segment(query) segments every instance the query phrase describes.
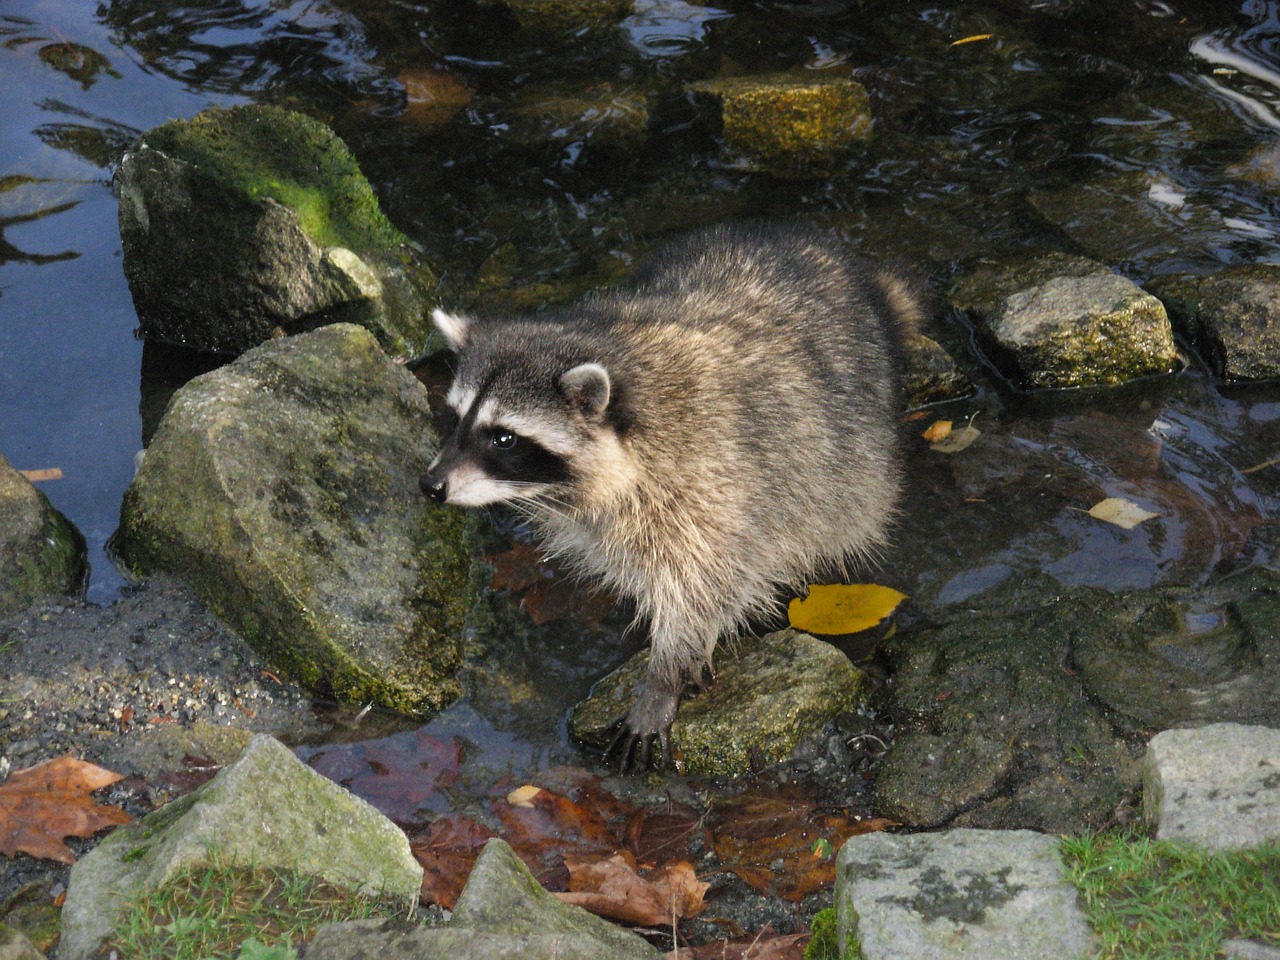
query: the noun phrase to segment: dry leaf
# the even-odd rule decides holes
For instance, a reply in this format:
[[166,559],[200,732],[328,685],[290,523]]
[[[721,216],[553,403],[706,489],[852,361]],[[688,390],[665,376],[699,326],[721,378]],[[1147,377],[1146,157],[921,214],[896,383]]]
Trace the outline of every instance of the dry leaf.
[[921,435],[923,439],[930,443],[935,443],[947,437],[952,432],[952,421],[948,420],[937,420],[930,427],[923,431]]
[[986,40],[992,38],[994,34],[988,33],[980,33],[962,38],[952,42],[949,46],[953,47]]
[[832,585],[810,585],[807,599],[794,599],[789,603],[788,612],[790,624],[795,629],[818,634],[833,635],[854,633],[875,626],[892,613],[906,596],[893,588],[872,584],[836,584]]
[[1131,529],[1144,521],[1160,516],[1142,508],[1135,503],[1126,499],[1112,497],[1103,500],[1093,506],[1088,512],[1090,516],[1126,529]]
[[580,906],[599,916],[640,926],[660,926],[699,914],[704,907],[703,896],[710,885],[698,881],[691,865],[683,862],[666,865],[647,879],[639,875],[634,858],[625,850],[604,859],[591,860],[566,857],[565,862],[570,874],[570,892],[557,894],[562,901]]
[[68,864],[76,862],[74,854],[62,841],[66,836],[89,837],[105,828],[129,822],[132,818],[120,807],[100,805],[91,796],[92,792],[119,781],[122,775],[66,755],[14,773],[0,788],[0,854],[12,858],[20,851],[37,858],[54,860]]

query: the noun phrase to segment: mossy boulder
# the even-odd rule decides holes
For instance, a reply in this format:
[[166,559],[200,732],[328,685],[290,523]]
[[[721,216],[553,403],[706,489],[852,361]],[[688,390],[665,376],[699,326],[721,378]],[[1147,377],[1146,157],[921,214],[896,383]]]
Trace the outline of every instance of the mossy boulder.
[[372,806],[305,765],[286,746],[261,734],[252,740],[241,757],[202,787],[135,822],[118,828],[73,867],[63,913],[63,932],[58,954],[66,960],[81,960],[94,954],[132,899],[155,890],[187,867],[212,864],[229,868],[283,869],[303,876],[321,878],[342,887],[409,907],[417,901],[424,871],[413,857],[405,834]]
[[1163,277],[1149,285],[1149,289],[1164,303],[1175,325],[1196,347],[1218,376],[1227,380],[1258,380],[1280,378],[1280,266],[1271,263],[1230,267],[1210,276],[1179,275]]
[[208,110],[189,120],[173,121],[147,132],[123,157],[117,175],[124,268],[145,337],[213,352],[239,353],[275,335],[296,333],[337,321],[353,322],[372,330],[387,351],[405,355],[424,352],[431,334],[425,316],[435,299],[436,279],[417,246],[389,223],[350,151],[327,126],[301,114],[263,105]]
[[24,608],[41,599],[78,594],[82,589],[87,572],[84,538],[8,460],[0,455],[0,614]]
[[1160,301],[1102,264],[1077,256],[1054,253],[1027,260],[981,268],[954,285],[950,295],[953,304],[974,322],[979,338],[999,366],[1018,387],[1029,389],[1105,386],[1174,370],[1179,362],[1169,319]]
[[470,515],[430,505],[417,488],[436,444],[425,391],[412,375],[386,357],[370,333],[353,325],[341,324],[260,346],[223,368],[196,378],[176,393],[122,505],[119,552],[137,571],[166,571],[191,584],[203,601],[277,668],[303,684],[353,702],[372,702],[403,712],[420,714],[440,708],[458,695],[459,640],[473,596],[470,590]]
[[975,391],[972,382],[960,369],[953,358],[939,343],[924,335],[914,334],[907,337],[904,347],[904,368],[902,382],[903,393],[908,407],[912,409],[939,402],[965,397]]
[[829,175],[855,154],[870,137],[873,124],[866,89],[852,79],[833,76],[785,73],[721,78],[693,83],[687,87],[723,140],[731,159],[748,168],[788,178]]
[[[811,636],[789,629],[762,637],[746,637],[720,646],[716,658],[716,683],[709,691],[682,703],[671,731],[672,752],[681,773],[735,776],[749,772],[754,758],[770,762],[782,760],[806,737],[816,733],[838,714],[857,710],[869,696],[870,681],[836,648]],[[644,650],[600,682],[587,700],[577,706],[570,717],[570,734],[591,746],[604,747],[610,742],[613,723],[627,712],[642,682],[650,654]]]

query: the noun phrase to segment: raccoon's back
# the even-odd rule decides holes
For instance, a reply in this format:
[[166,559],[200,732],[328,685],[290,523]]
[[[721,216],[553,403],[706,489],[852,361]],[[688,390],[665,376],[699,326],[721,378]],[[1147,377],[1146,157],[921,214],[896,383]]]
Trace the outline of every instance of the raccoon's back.
[[672,523],[700,523],[718,549],[755,554],[743,563],[763,563],[762,550],[772,558],[771,579],[792,579],[817,562],[870,553],[883,543],[901,488],[896,431],[897,394],[895,310],[873,275],[814,231],[757,227],[715,227],[670,246],[625,285],[602,296],[590,305],[602,344],[607,340],[627,416],[629,442],[650,481],[682,516]]

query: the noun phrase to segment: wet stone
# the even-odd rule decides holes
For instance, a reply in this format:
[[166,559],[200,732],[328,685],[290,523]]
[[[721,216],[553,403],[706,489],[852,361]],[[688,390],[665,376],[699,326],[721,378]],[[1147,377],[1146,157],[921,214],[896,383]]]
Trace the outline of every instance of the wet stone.
[[504,7],[511,13],[521,30],[540,40],[552,40],[570,44],[584,33],[611,27],[633,12],[633,0],[488,0],[489,4]]
[[909,409],[937,402],[962,398],[972,393],[974,389],[973,384],[943,347],[931,338],[921,335],[915,335],[908,338],[905,347],[903,390]]
[[638,92],[610,89],[586,91],[579,89],[534,90],[502,114],[507,123],[506,140],[527,149],[558,153],[571,162],[583,155],[603,155],[616,159],[624,157],[643,146],[648,136],[649,111],[645,97]]
[[1216,375],[1227,380],[1260,380],[1280,377],[1280,267],[1271,263],[1230,267],[1210,276],[1167,276],[1151,283],[1148,288],[1164,302],[1171,318],[1182,334],[1192,341]]
[[857,153],[871,136],[872,120],[866,88],[852,79],[833,76],[782,73],[752,76],[719,78],[690,84],[687,89],[704,105],[704,114],[712,119],[721,136],[730,159],[745,167],[783,177],[826,176]]
[[979,269],[955,285],[951,292],[952,303],[974,321],[980,339],[1006,374],[1022,389],[1037,389],[1113,385],[1144,376],[1167,373],[1176,368],[1178,360],[1169,320],[1160,301],[1102,264],[1079,257],[1054,252],[1039,258]]
[[836,905],[838,920],[838,945],[843,954],[856,946],[865,960],[948,960],[959,957],[980,957],[986,960],[1068,960],[1089,954],[1093,939],[1059,858],[1055,839],[1027,831],[958,830],[935,834],[896,835],[877,833],[853,837],[842,846],[837,861]]
[[1143,805],[1145,819],[1153,825],[1160,839],[1189,841],[1213,851],[1245,849],[1280,841],[1280,729],[1227,723],[1219,723],[1191,729],[1168,730],[1156,735],[1150,742],[1143,769]]
[[2,456],[0,456],[0,614],[18,610],[52,596],[75,594],[81,590],[87,572],[84,561],[84,540],[68,520],[51,505],[46,497]]
[[[785,759],[804,737],[814,734],[839,713],[854,711],[866,701],[870,681],[837,648],[806,634],[785,630],[761,638],[749,637],[720,645],[716,658],[717,681],[711,690],[682,702],[671,732],[672,751],[679,769],[689,774],[740,775],[752,769],[753,759],[769,763]],[[590,698],[577,706],[570,717],[570,732],[575,738],[595,747],[608,746],[614,722],[627,713],[642,680],[649,656],[647,651],[638,654],[595,686]]]

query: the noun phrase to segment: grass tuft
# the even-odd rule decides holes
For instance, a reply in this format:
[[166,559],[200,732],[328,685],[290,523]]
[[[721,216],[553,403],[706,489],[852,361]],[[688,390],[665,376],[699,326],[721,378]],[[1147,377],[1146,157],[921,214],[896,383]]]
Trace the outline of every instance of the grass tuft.
[[1182,843],[1152,840],[1132,832],[1065,838],[1061,845],[1063,857],[1099,941],[1098,960],[1214,960],[1224,940],[1238,936],[1280,947],[1280,843],[1251,850],[1213,854]]
[[309,941],[323,924],[353,919],[404,917],[403,910],[313,877],[304,877],[282,869],[232,867],[218,862],[184,868],[166,883],[133,902],[117,925],[108,947],[129,960],[201,960],[212,957],[240,957],[244,960],[293,960],[293,944]]

